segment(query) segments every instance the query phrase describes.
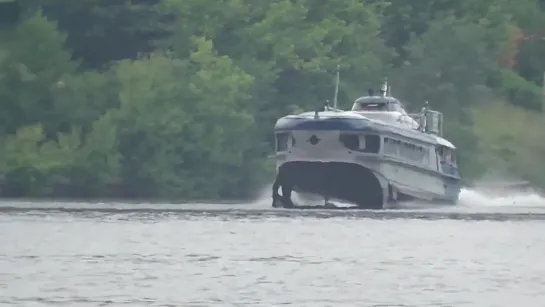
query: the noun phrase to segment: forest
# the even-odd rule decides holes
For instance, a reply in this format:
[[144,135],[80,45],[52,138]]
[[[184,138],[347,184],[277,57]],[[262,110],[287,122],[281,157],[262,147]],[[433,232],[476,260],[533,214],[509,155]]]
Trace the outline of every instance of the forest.
[[509,176],[527,180],[538,187],[545,187],[545,137],[542,86],[545,67],[545,1],[541,0],[272,0],[0,0],[0,197],[17,197],[169,199],[176,200],[207,199],[248,199],[273,180],[274,166],[269,157],[274,152],[272,128],[277,118],[294,112],[316,108],[333,98],[336,66],[341,68],[339,107],[349,108],[353,101],[388,78],[393,94],[414,111],[425,101],[445,114],[445,134],[458,148],[458,159],[467,185],[485,176]]

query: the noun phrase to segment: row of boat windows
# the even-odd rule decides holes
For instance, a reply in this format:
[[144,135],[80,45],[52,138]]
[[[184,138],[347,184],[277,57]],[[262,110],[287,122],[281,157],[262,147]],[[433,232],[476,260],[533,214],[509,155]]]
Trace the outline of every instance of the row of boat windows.
[[[422,146],[417,145],[391,138],[385,136],[384,140],[383,153],[387,155],[399,157],[415,162],[421,163],[429,161],[429,152],[427,148]],[[380,138],[378,135],[341,134],[338,139],[347,149],[367,153],[379,153],[381,145]],[[295,146],[296,142],[290,133],[278,133],[276,136],[276,147],[279,152],[288,150],[288,145]],[[455,156],[453,150],[445,147],[441,147],[437,149],[438,155],[442,161],[450,163],[456,163]]]
[[[408,159],[412,161],[422,161],[423,159],[428,157],[428,151],[424,147],[385,137],[384,140],[384,154],[395,156],[400,156]],[[376,135],[341,134],[338,139],[348,150],[370,153],[379,153],[381,145],[380,136]],[[296,142],[290,133],[280,133],[276,135],[276,147],[278,152],[288,150],[288,145],[291,140],[291,146],[294,147]]]
[[[380,149],[380,137],[377,135],[369,135],[347,134],[341,134],[339,137],[339,141],[348,149],[353,151],[357,151],[367,153],[379,153]],[[292,135],[288,133],[280,133],[276,135],[276,147],[278,152],[285,151],[289,149],[289,145],[291,142],[291,147],[295,146],[296,142]]]
[[386,137],[384,139],[384,154],[403,158],[413,162],[427,162],[429,158],[429,152],[427,148],[422,146],[417,145],[394,139]]

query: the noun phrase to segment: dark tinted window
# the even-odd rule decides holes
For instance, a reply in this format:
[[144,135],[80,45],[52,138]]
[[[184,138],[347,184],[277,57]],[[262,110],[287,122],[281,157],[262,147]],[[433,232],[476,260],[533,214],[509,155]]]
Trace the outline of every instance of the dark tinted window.
[[350,150],[358,150],[359,146],[359,136],[355,134],[341,134],[339,137],[340,142],[347,148]]
[[370,153],[378,153],[380,149],[380,137],[377,135],[366,135],[365,138],[365,148],[363,151],[363,152]]
[[290,137],[289,133],[278,133],[276,136],[276,145],[277,151],[283,151],[287,150],[289,137]]
[[362,136],[365,138],[365,142],[360,143],[360,139],[361,135],[353,134],[341,134],[339,137],[340,142],[349,150],[358,151],[368,153],[378,153],[380,149],[380,137],[377,135],[368,135]]

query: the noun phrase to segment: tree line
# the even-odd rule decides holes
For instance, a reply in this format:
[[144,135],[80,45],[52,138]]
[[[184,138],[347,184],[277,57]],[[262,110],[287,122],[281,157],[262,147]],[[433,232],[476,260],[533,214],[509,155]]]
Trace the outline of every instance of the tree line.
[[[248,0],[0,0],[0,195],[8,197],[111,197],[188,199],[209,198],[250,198],[273,178],[274,166],[268,156],[274,151],[272,127],[278,117],[294,112],[316,108],[333,96],[335,70],[338,65],[342,74],[339,98],[340,107],[348,108],[354,100],[388,76],[394,95],[402,99],[410,108],[417,109],[425,101],[445,113],[445,135],[457,145],[463,175],[470,180],[481,176],[492,163],[478,155],[480,139],[475,127],[474,109],[488,102],[505,101],[517,109],[542,112],[541,85],[545,68],[545,24],[544,1],[534,0],[419,0],[327,0],[321,1],[299,0],[252,1]],[[499,164],[509,164],[513,158],[498,151]],[[537,184],[545,184],[544,175],[530,178]],[[528,178],[524,170],[517,175]]]

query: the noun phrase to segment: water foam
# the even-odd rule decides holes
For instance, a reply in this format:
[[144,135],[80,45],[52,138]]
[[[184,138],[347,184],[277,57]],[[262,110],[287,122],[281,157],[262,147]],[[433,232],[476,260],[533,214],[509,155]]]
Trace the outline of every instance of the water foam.
[[471,207],[482,206],[488,207],[511,206],[538,207],[545,207],[545,198],[535,192],[531,193],[526,192],[510,193],[506,195],[499,195],[493,192],[482,192],[471,189],[462,189],[460,196],[459,204],[463,206],[467,206]]

